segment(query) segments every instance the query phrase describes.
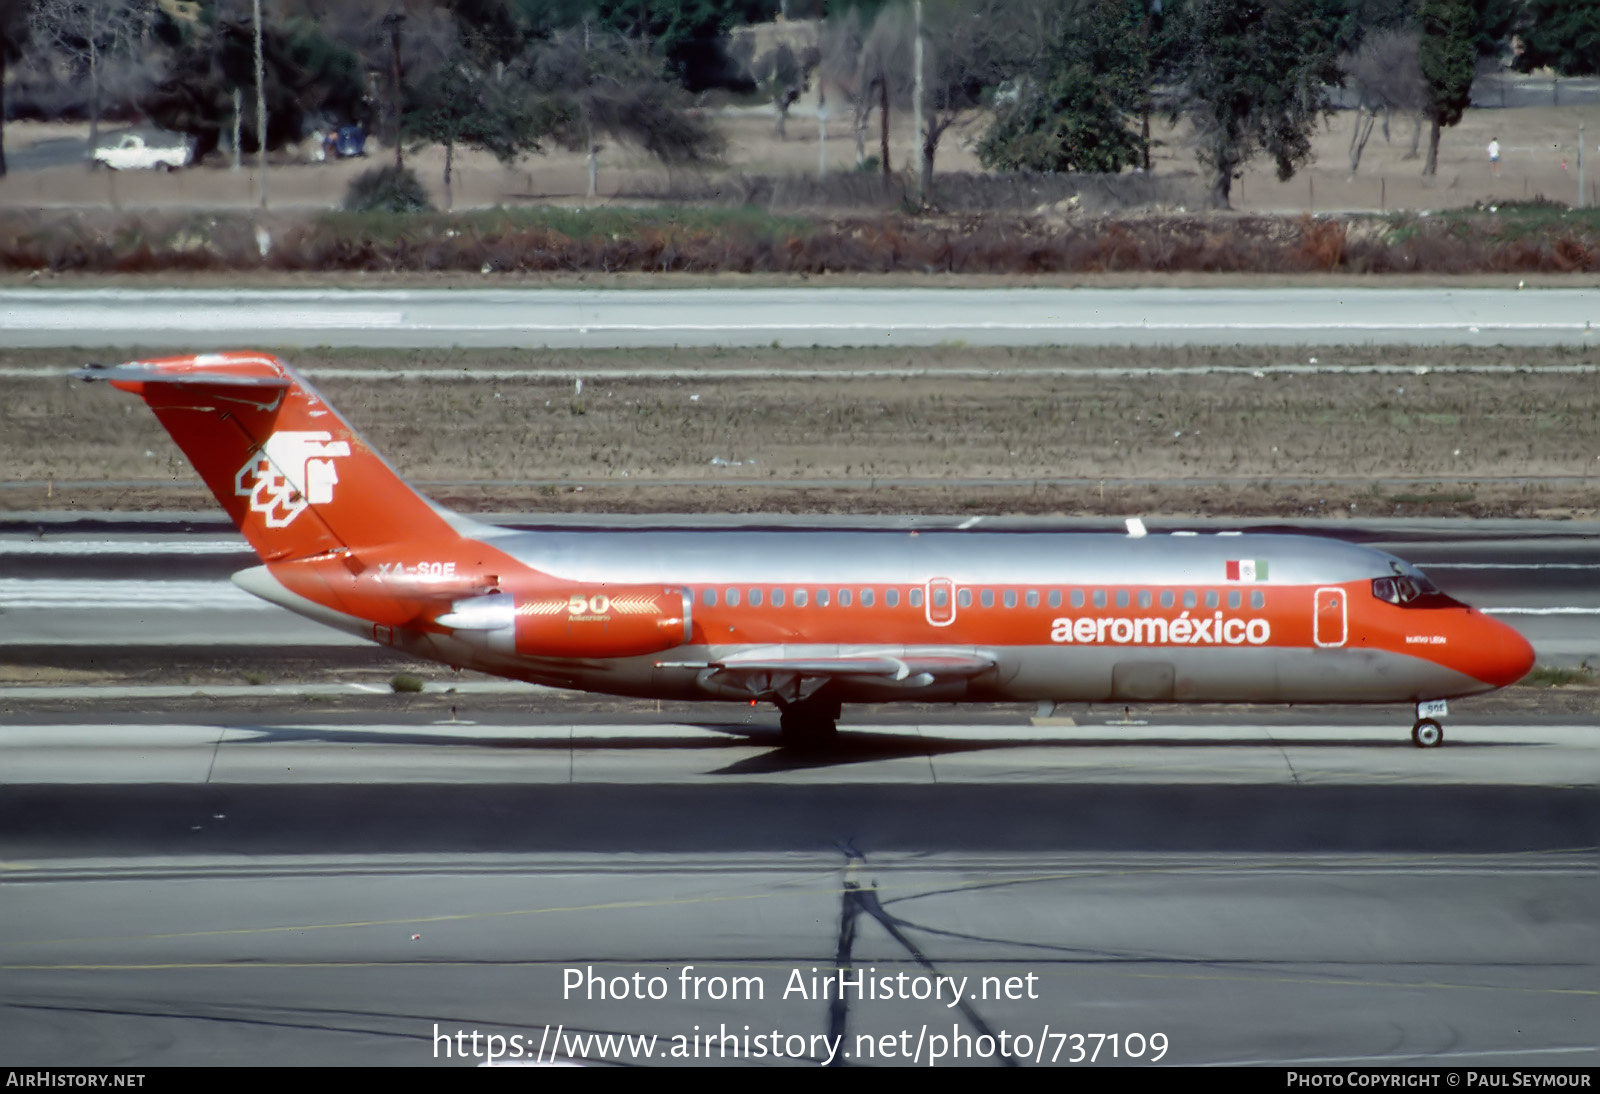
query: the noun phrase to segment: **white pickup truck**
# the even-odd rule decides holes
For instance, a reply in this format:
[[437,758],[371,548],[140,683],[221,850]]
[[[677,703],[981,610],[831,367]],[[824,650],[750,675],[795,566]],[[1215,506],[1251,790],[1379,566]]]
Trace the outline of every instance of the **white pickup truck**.
[[102,164],[114,170],[145,169],[159,169],[170,171],[186,165],[190,157],[189,138],[172,136],[157,143],[147,143],[144,138],[136,134],[127,134],[114,146],[95,149],[93,158],[97,164]]

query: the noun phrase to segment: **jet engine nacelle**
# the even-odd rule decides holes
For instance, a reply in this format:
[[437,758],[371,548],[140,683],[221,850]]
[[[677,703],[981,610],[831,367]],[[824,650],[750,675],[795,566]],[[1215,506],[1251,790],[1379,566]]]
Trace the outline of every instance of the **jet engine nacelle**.
[[436,618],[438,624],[451,628],[458,638],[491,649],[538,657],[605,658],[633,656],[659,652],[688,643],[692,630],[690,593],[681,587],[597,585],[575,586],[529,594],[498,593],[455,602],[451,611]]
[[590,657],[622,657],[660,652],[689,642],[692,627],[689,592],[674,587],[604,585],[572,588],[562,591],[517,598],[515,644],[517,652],[537,656]]

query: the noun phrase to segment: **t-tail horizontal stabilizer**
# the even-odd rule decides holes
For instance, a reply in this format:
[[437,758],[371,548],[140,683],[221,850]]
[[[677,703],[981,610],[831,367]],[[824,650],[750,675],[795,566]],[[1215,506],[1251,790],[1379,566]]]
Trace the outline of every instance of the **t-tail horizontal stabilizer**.
[[261,558],[269,563],[353,552],[355,568],[363,550],[405,545],[446,549],[460,538],[444,517],[402,480],[297,372],[273,356],[248,352],[225,352],[89,366],[72,374],[86,380],[102,380],[140,397],[154,412]]

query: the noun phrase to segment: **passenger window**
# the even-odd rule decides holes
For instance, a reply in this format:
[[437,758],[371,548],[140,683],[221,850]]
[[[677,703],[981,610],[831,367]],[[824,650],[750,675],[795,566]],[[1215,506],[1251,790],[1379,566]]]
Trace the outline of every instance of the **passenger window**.
[[852,605],[852,591],[849,589],[838,589],[837,604],[842,607],[847,607]]
[[1152,593],[1148,590],[1140,590],[1137,595],[1137,603],[1140,608],[1149,608],[1152,604]]
[[1084,594],[1082,589],[1072,589],[1070,595],[1070,605],[1074,608],[1082,608],[1084,605]]
[[714,589],[707,588],[702,591],[701,598],[702,606],[713,607],[717,605],[717,595]]
[[793,595],[793,604],[797,607],[803,607],[807,605],[808,601],[808,595],[806,589],[796,589]]
[[737,607],[740,603],[740,594],[738,590],[734,588],[728,588],[725,595],[726,604],[731,607]]
[[748,602],[750,606],[760,606],[762,603],[762,593],[760,589],[756,588],[751,588],[748,593]]
[[899,602],[899,595],[898,590],[893,588],[885,590],[885,605],[892,608],[898,606]]
[[1038,591],[1034,590],[1028,590],[1025,596],[1025,603],[1027,607],[1034,608],[1039,607],[1040,599]]
[[1216,608],[1219,603],[1219,598],[1216,590],[1207,590],[1205,596],[1205,606],[1208,608]]
[[781,607],[785,605],[785,591],[779,587],[770,591],[770,606]]
[[994,593],[992,589],[982,589],[980,596],[980,601],[983,608],[992,608],[994,604]]
[[1129,595],[1128,590],[1124,589],[1116,589],[1115,602],[1116,606],[1120,608],[1126,608],[1129,604]]
[[958,593],[957,600],[958,606],[963,608],[970,607],[972,602],[971,590],[967,588],[962,588]]
[[1228,595],[1228,607],[1231,609],[1237,609],[1240,607],[1242,598],[1241,593],[1237,590],[1231,590]]
[[1251,593],[1251,607],[1257,609],[1264,608],[1265,602],[1264,592],[1258,590]]
[[918,588],[913,588],[908,595],[908,604],[912,607],[921,607],[923,603],[922,589]]
[[829,605],[829,592],[825,589],[818,589],[816,595],[816,602],[818,607],[825,607]]
[[1160,603],[1162,608],[1170,608],[1174,606],[1175,598],[1173,591],[1169,590],[1163,590],[1160,595]]
[[1062,601],[1060,590],[1050,590],[1048,597],[1048,605],[1052,608],[1060,608]]
[[864,607],[870,607],[874,606],[875,600],[875,595],[874,590],[870,588],[866,588],[861,591],[861,605]]
[[1003,595],[1003,600],[1005,608],[1014,608],[1017,604],[1017,594],[1015,590],[1007,589]]
[[1194,590],[1185,590],[1183,594],[1183,607],[1191,609],[1197,606],[1197,596]]
[[1094,607],[1101,608],[1105,607],[1107,603],[1106,591],[1103,589],[1095,589],[1092,594],[1092,602]]

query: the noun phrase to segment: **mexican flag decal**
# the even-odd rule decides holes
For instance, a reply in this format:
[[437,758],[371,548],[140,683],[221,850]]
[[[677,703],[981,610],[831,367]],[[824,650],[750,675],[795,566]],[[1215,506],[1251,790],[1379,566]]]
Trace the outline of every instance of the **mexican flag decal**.
[[1227,560],[1225,564],[1226,568],[1226,579],[1230,581],[1266,581],[1268,576],[1268,564],[1266,560]]

